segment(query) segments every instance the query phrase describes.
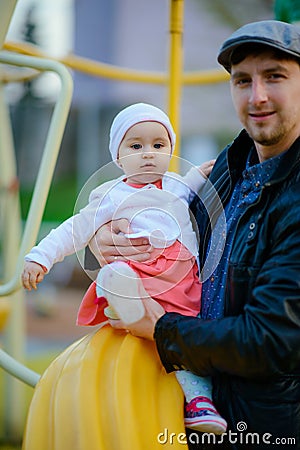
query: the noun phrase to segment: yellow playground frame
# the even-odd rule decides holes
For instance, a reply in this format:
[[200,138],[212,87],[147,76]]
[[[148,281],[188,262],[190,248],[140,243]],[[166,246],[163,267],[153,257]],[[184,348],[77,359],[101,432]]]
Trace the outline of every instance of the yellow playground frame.
[[[170,0],[169,47],[169,68],[168,73],[138,71],[114,66],[72,55],[58,60],[51,59],[35,46],[5,41],[7,31],[18,0],[0,0],[0,64],[20,66],[37,71],[50,71],[57,74],[61,83],[60,95],[54,108],[30,207],[24,230],[21,232],[18,189],[10,189],[16,177],[16,164],[8,108],[4,101],[3,88],[6,83],[11,81],[0,67],[0,180],[5,192],[4,201],[0,199],[3,218],[3,237],[4,282],[0,287],[0,328],[7,322],[6,351],[0,348],[0,365],[7,374],[5,413],[13,433],[18,434],[22,428],[19,405],[22,401],[22,387],[18,379],[35,389],[28,415],[23,444],[23,450],[102,450],[106,449],[115,450],[152,450],[163,446],[170,449],[186,447],[181,407],[176,407],[183,399],[174,376],[165,374],[153,345],[126,334],[113,332],[109,327],[105,327],[75,343],[61,354],[41,376],[23,365],[24,311],[20,279],[24,256],[36,242],[72,99],[73,82],[68,68],[103,78],[133,82],[165,85],[168,92],[168,111],[176,133],[180,135],[179,113],[182,85],[220,83],[228,80],[228,74],[222,70],[215,70],[184,73],[182,69],[182,45],[184,0]],[[177,171],[178,158],[174,158],[172,170]],[[147,408],[147,416],[139,411]]]

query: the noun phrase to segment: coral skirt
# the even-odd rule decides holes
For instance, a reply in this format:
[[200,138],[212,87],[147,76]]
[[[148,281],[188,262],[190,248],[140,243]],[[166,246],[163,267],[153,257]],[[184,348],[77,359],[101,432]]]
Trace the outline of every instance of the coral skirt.
[[[137,274],[142,280],[144,287],[148,294],[162,305],[166,312],[177,312],[189,316],[195,316],[200,313],[201,290],[201,284],[198,277],[198,267],[195,257],[177,240],[172,246],[162,249],[154,249],[151,255],[151,259],[146,262],[141,263],[128,260],[127,263]],[[96,282],[93,282],[88,289],[82,300],[78,313],[77,320],[77,325],[97,325],[107,320],[103,312],[107,304],[106,300],[97,298],[96,291]]]

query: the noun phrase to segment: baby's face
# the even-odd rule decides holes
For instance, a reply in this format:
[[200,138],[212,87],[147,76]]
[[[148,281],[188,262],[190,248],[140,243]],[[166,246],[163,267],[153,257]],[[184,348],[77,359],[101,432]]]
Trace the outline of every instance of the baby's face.
[[161,123],[152,121],[138,123],[131,127],[126,133],[120,145],[118,155],[118,162],[127,177],[127,181],[131,183],[142,184],[152,183],[160,179],[168,169],[171,155],[171,142],[167,130]]

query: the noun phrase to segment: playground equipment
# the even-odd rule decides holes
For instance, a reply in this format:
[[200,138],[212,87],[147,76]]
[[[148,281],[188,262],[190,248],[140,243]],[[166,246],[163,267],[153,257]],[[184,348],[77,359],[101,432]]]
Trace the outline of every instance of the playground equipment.
[[183,395],[174,374],[167,375],[162,367],[153,342],[149,342],[132,336],[124,332],[117,332],[107,325],[94,334],[90,334],[72,345],[53,362],[42,377],[35,390],[28,416],[23,445],[23,450],[50,450],[54,449],[91,450],[150,450],[161,449],[163,442],[166,449],[186,449],[183,420]]
[[[0,349],[0,355],[1,365],[10,373],[32,385],[36,383],[39,375],[33,373],[19,362],[13,360],[24,361],[24,346],[25,342],[24,321],[24,304],[20,287],[20,275],[22,268],[24,255],[35,242],[40,225],[52,177],[72,98],[72,79],[67,69],[60,63],[28,56],[1,52],[0,59],[1,64],[28,67],[41,71],[51,71],[56,73],[61,81],[61,94],[55,106],[51,121],[32,201],[22,239],[20,245],[21,231],[21,224],[18,200],[18,193],[15,189],[12,195],[4,197],[5,203],[1,202],[1,214],[5,221],[4,225],[3,254],[5,259],[4,274],[4,282],[0,287],[0,296],[9,299],[9,310],[2,309],[2,322],[8,321],[5,335],[6,347],[11,356]],[[16,171],[9,114],[4,101],[3,90],[3,83],[1,83],[0,96],[0,116],[1,138],[0,145],[1,179],[5,186],[15,179]],[[14,437],[19,435],[22,428],[22,409],[20,405],[24,400],[24,393],[20,384],[15,378],[5,377],[5,393],[4,404],[7,434]],[[1,49],[2,47],[17,0],[7,1],[1,0],[0,5],[0,40]],[[8,315],[7,320],[4,314]]]
[[[26,223],[22,237],[20,229],[12,229],[6,250],[8,266],[4,281],[0,288],[0,295],[7,303],[0,303],[0,323],[10,318],[8,332],[13,345],[6,348],[11,355],[0,349],[0,366],[11,375],[36,388],[29,411],[23,446],[23,450],[64,450],[69,448],[81,450],[129,449],[133,450],[161,448],[162,442],[166,448],[184,448],[183,396],[173,375],[167,375],[161,365],[154,344],[105,327],[75,343],[63,352],[49,367],[41,377],[22,364],[22,352],[19,347],[24,340],[22,300],[16,301],[15,295],[20,295],[20,277],[24,256],[35,243],[41,222],[71,102],[72,92],[72,79],[66,67],[99,76],[138,82],[166,84],[169,95],[168,107],[170,118],[179,137],[179,110],[182,83],[192,84],[227,81],[228,75],[221,71],[182,74],[182,46],[183,0],[170,0],[170,50],[169,73],[146,73],[119,68],[73,56],[59,60],[49,59],[31,45],[4,43],[7,31],[17,0],[0,0],[0,47],[11,52],[0,51],[0,63],[56,73],[61,82],[61,92],[54,109]],[[4,168],[8,182],[15,178],[15,170],[9,118],[0,86],[0,166]],[[8,385],[5,410],[9,421],[16,422],[12,432],[16,433],[20,423],[16,420],[22,396],[17,388]],[[20,227],[17,190],[6,212],[8,222]],[[1,180],[5,175],[0,171]]]

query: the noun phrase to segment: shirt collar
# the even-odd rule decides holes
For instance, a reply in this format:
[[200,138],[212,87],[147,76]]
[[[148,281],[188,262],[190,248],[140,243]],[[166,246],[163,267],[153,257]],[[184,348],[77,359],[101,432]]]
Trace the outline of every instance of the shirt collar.
[[243,172],[243,178],[247,179],[253,183],[257,187],[264,185],[269,181],[279,166],[282,158],[285,152],[280,154],[261,163],[258,161],[257,152],[253,146],[249,153],[246,163],[246,168]]

